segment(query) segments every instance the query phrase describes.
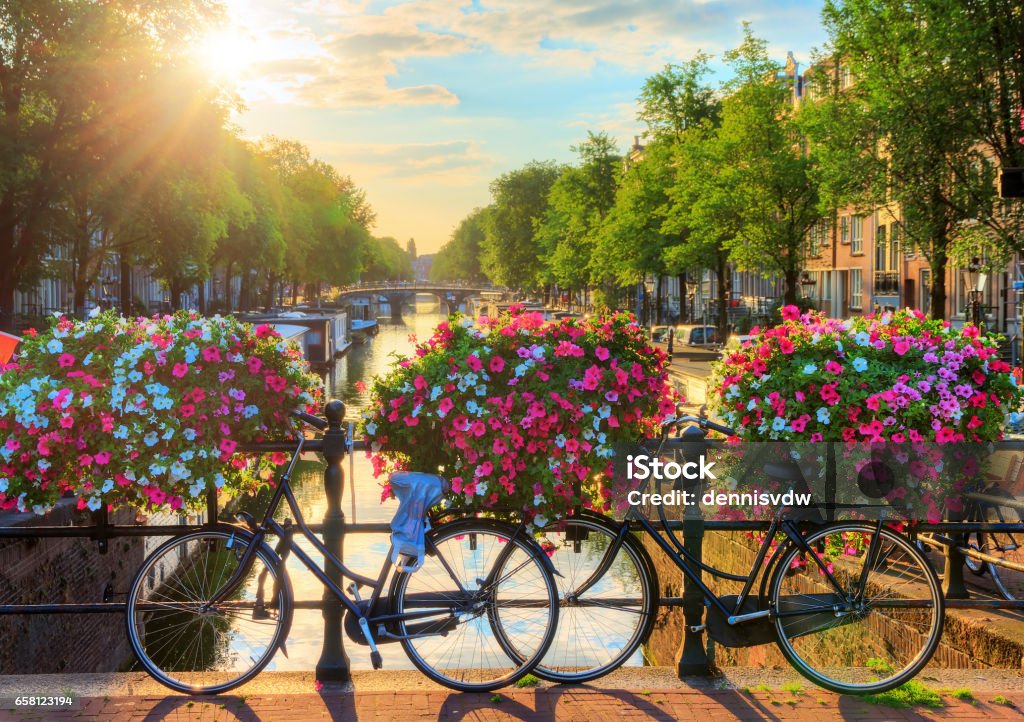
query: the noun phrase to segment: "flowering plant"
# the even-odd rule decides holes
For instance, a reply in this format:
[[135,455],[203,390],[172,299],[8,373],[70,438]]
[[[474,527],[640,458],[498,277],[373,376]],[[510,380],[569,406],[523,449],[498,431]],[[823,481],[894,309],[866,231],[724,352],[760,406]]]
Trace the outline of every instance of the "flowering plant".
[[744,438],[817,441],[920,442],[981,442],[1001,439],[1004,413],[1018,406],[1022,396],[1008,364],[998,358],[997,339],[982,334],[971,324],[958,331],[945,321],[927,320],[919,310],[844,321],[829,319],[818,313],[799,315],[794,307],[785,308],[783,324],[765,330],[714,366],[709,392],[714,410]]
[[[1005,413],[1019,405],[1022,394],[1008,364],[998,358],[997,340],[970,324],[957,331],[946,321],[928,320],[918,311],[903,311],[844,322],[786,307],[782,324],[765,330],[715,366],[709,389],[712,409],[745,439],[838,443],[838,478],[857,482],[839,490],[850,501],[867,506],[873,503],[865,487],[877,486],[870,477],[877,470],[893,477],[875,497],[900,506],[909,516],[923,515],[932,520],[961,507],[958,493],[981,477],[985,443],[1002,438]],[[805,461],[823,462],[824,455],[804,452]],[[787,450],[786,456],[799,459],[800,454]]]
[[199,506],[207,488],[247,493],[262,485],[271,465],[285,461],[283,453],[269,459],[237,453],[237,444],[279,436],[290,427],[289,411],[315,405],[321,395],[320,379],[310,374],[297,346],[284,342],[270,326],[253,327],[229,317],[205,318],[189,311],[161,317],[125,319],[108,310],[80,322],[62,316],[43,333],[28,332],[19,359],[0,376],[0,509],[31,510],[42,515],[65,493],[77,494],[79,509],[126,505],[148,510]]
[[539,527],[562,516],[575,504],[607,510],[614,444],[653,432],[657,423],[674,409],[674,392],[668,383],[666,355],[646,343],[644,334],[630,315],[620,314],[584,320],[567,319],[548,323],[538,314],[515,308],[498,318],[483,318],[475,325],[457,317],[439,325],[431,339],[417,346],[414,358],[400,360],[388,374],[373,381],[370,406],[362,421],[376,475],[398,468],[439,471],[451,477],[453,501],[480,510],[510,507],[521,511]]

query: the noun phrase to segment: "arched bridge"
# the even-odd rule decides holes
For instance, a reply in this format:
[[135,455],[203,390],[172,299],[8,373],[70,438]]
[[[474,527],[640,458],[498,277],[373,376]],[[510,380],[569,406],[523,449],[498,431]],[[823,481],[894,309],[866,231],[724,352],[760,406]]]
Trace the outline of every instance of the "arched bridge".
[[429,294],[437,297],[440,302],[447,305],[451,311],[466,303],[468,298],[486,292],[495,292],[500,293],[507,290],[479,284],[467,285],[463,284],[428,282],[393,282],[366,282],[346,287],[341,290],[337,298],[339,302],[362,296],[385,297],[391,309],[393,318],[400,316],[402,306],[412,302],[417,294]]

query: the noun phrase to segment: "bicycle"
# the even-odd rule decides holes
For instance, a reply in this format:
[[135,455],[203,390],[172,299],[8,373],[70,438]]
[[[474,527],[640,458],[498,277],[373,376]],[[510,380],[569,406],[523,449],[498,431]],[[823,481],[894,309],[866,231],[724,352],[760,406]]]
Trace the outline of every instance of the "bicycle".
[[[558,580],[561,603],[557,635],[533,674],[553,682],[581,682],[595,679],[619,667],[634,655],[651,631],[660,605],[658,577],[650,556],[632,531],[635,526],[647,533],[703,595],[710,612],[728,629],[759,621],[772,624],[774,640],[784,656],[804,676],[824,688],[841,693],[875,693],[894,688],[915,676],[928,662],[940,642],[945,607],[936,575],[925,557],[907,537],[882,523],[842,522],[802,532],[796,520],[786,519],[782,508],[773,516],[750,571],[742,576],[718,570],[690,554],[668,524],[663,505],[657,508],[665,532],[662,536],[646,515],[633,505],[621,523],[589,511],[564,520],[549,529],[549,542],[554,545],[552,560],[562,576]],[[702,418],[686,416],[669,420],[663,427],[657,454],[664,448],[670,430],[688,422],[732,436],[734,431]],[[739,596],[719,597],[699,578],[696,568],[720,578],[743,583]],[[773,478],[793,482],[802,481],[799,470],[784,464],[765,464],[765,472]],[[840,556],[830,562],[824,551],[839,549]],[[751,591],[763,567],[758,594]],[[783,539],[772,551],[777,533]],[[511,640],[502,641],[515,653]],[[704,631],[707,622],[691,631]]]
[[998,594],[1010,601],[1024,599],[1024,504],[997,483],[992,483],[978,493],[967,492],[964,496],[965,505],[958,517],[967,522],[1017,525],[1019,530],[995,531],[973,531],[953,536],[931,533],[918,534],[918,546],[926,552],[933,548],[950,546],[961,548],[964,554],[964,565],[978,578],[988,577]]
[[[241,524],[219,523],[169,539],[146,559],[130,587],[127,604],[127,632],[133,651],[147,672],[170,689],[191,694],[217,694],[246,683],[266,667],[278,650],[284,651],[295,604],[284,562],[292,552],[346,608],[346,630],[353,630],[370,649],[373,669],[383,666],[377,642],[398,640],[415,666],[433,681],[460,691],[487,691],[513,683],[531,671],[547,650],[557,626],[558,602],[552,564],[533,538],[522,529],[496,520],[468,518],[427,527],[423,559],[400,555],[392,575],[392,554],[388,554],[376,579],[352,572],[323,545],[305,523],[288,481],[306,441],[300,430],[294,451],[261,521],[240,513]],[[322,567],[292,541],[296,528],[325,560]],[[327,576],[327,563],[352,582],[348,589],[354,600]],[[279,524],[273,517],[284,499],[296,521]],[[302,422],[323,430],[328,422],[311,415],[296,413]],[[518,654],[511,658],[502,647],[512,639]],[[265,540],[271,533],[280,539],[273,550]],[[362,587],[372,590],[368,600],[359,595]],[[494,629],[502,629],[502,643],[495,639]],[[391,582],[386,595],[382,592],[389,577]]]

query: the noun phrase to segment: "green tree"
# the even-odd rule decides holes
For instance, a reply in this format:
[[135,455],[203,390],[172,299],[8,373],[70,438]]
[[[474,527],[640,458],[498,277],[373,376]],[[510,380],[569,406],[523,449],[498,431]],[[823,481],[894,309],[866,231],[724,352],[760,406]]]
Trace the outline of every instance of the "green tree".
[[712,56],[699,51],[692,59],[681,64],[667,64],[664,69],[646,80],[639,98],[640,109],[637,117],[647,125],[649,136],[656,138],[667,136],[673,141],[680,140],[688,129],[707,123],[716,126],[721,109],[717,93],[706,83],[705,78],[710,72],[708,64]]
[[552,186],[547,199],[547,207],[536,229],[536,240],[544,252],[550,279],[563,288],[573,291],[585,289],[591,285],[592,277],[590,260],[600,229],[615,202],[615,196],[622,160],[614,141],[608,134],[588,132],[587,140],[572,149],[580,159],[577,166],[565,168]]
[[[996,1],[984,10],[961,0],[894,2],[890,0],[855,0],[825,3],[824,18],[832,45],[832,65],[849,67],[855,83],[849,88],[832,95],[827,112],[838,122],[817,124],[815,142],[827,153],[840,158],[851,181],[836,181],[839,163],[831,162],[828,186],[838,198],[864,206],[886,206],[901,214],[905,242],[928,260],[931,271],[931,314],[943,318],[946,307],[946,270],[960,242],[974,243],[975,229],[964,235],[963,230],[979,222],[1006,245],[1020,224],[1018,219],[1007,224],[1007,213],[996,197],[995,168],[987,157],[994,151],[1012,161],[1020,156],[1005,139],[1010,121],[999,117],[1020,93],[1021,72],[1013,79],[998,76],[1009,68],[1010,55],[1003,49],[995,59],[973,58],[976,53],[995,52],[1005,29],[984,15],[1001,7],[1003,20],[1021,14]],[[843,135],[856,134],[867,140],[859,154],[851,153]]]
[[766,42],[754,36],[749,26],[745,26],[742,45],[724,55],[734,74],[733,79],[727,83],[716,153],[724,164],[734,171],[721,174],[720,181],[731,183],[731,195],[740,214],[738,231],[724,242],[732,261],[742,270],[778,272],[784,280],[784,301],[793,304],[797,303],[798,281],[803,266],[807,232],[821,218],[816,175],[816,149],[803,143],[792,102],[792,80],[780,74],[780,66],[769,59]]
[[725,338],[731,284],[729,263],[734,242],[743,235],[745,225],[743,201],[737,190],[742,181],[744,169],[735,163],[732,143],[721,135],[721,130],[708,125],[690,131],[684,141],[676,146],[674,157],[675,166],[680,170],[669,192],[671,206],[663,225],[663,231],[684,238],[683,242],[668,247],[663,256],[668,271],[677,273],[694,268],[707,268],[716,275],[718,328],[721,336]]
[[620,285],[637,284],[649,273],[659,278],[655,292],[657,321],[661,321],[663,275],[668,272],[679,273],[683,295],[688,272],[701,268],[701,258],[692,257],[683,262],[677,248],[689,241],[684,224],[670,224],[668,219],[674,215],[676,201],[670,195],[681,167],[676,158],[679,146],[695,133],[703,134],[715,126],[720,116],[720,103],[716,93],[707,83],[709,55],[698,53],[694,58],[680,65],[671,65],[645,81],[639,100],[640,108],[638,118],[646,123],[650,140],[639,156],[631,159],[618,187],[614,206],[602,227],[597,249],[591,260],[591,270],[598,279],[614,279]]
[[371,240],[369,231],[374,219],[373,211],[366,202],[364,193],[348,178],[326,163],[313,158],[308,149],[301,143],[270,136],[261,140],[260,148],[277,173],[285,190],[285,214],[284,233],[286,241],[285,264],[287,277],[291,279],[294,287],[306,283],[311,297],[317,297],[323,284],[340,285],[357,280],[362,269],[363,249]]
[[116,235],[97,233],[100,217],[112,207],[104,200],[121,194],[124,182],[152,156],[127,153],[152,83],[182,55],[180,50],[206,22],[217,16],[219,5],[205,0],[163,0],[154,3],[130,2],[95,3],[88,0],[12,0],[0,4],[0,156],[5,160],[0,168],[0,312],[12,310],[15,289],[31,287],[37,280],[51,243],[70,244],[74,267],[72,272],[81,305],[87,280],[97,272],[95,245],[105,246]]
[[397,240],[392,237],[372,238],[363,248],[362,272],[359,280],[366,281],[392,281],[403,280],[407,281],[413,279],[412,259],[408,252],[408,243],[404,250]]
[[438,281],[463,280],[474,283],[482,282],[485,278],[481,265],[482,248],[486,234],[486,218],[489,208],[477,208],[461,221],[449,240],[434,257],[431,269],[431,279]]
[[544,268],[540,247],[535,238],[535,225],[539,223],[547,207],[547,198],[552,186],[560,175],[562,169],[557,163],[532,161],[522,168],[504,174],[490,184],[493,201],[492,209],[486,216],[486,230],[483,245],[483,266],[487,275],[498,283],[515,288],[532,289],[538,287]]

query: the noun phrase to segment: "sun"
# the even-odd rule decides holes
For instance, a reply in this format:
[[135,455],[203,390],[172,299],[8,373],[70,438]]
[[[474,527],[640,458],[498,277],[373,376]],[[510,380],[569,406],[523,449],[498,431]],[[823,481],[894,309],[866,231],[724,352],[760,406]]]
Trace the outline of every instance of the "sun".
[[258,50],[254,37],[238,29],[217,29],[206,34],[195,46],[195,58],[213,76],[236,81],[240,80],[245,73],[258,59]]

